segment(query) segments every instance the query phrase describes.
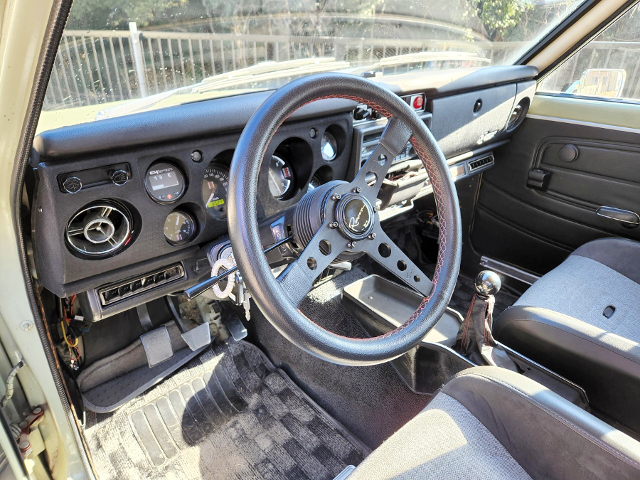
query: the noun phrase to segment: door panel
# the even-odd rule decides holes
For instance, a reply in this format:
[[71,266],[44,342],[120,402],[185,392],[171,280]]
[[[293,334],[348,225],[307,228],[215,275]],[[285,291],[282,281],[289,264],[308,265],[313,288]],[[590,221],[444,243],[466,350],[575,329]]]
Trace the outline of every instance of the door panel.
[[[607,177],[622,180],[630,180],[636,183],[640,182],[640,163],[640,150],[639,146],[602,142],[594,142],[568,137],[552,137],[542,151],[539,161],[540,168],[552,170],[556,167],[560,171],[589,173],[603,177]],[[573,160],[567,160],[566,151],[574,152],[577,157]],[[628,168],[633,165],[637,168]],[[602,160],[606,155],[606,161]]]
[[[559,264],[572,250],[589,241],[608,236],[617,236],[640,240],[640,227],[630,228],[617,221],[597,215],[596,210],[603,205],[640,213],[640,131],[593,126],[594,124],[530,115],[516,133],[510,143],[495,152],[495,167],[483,173],[476,204],[471,237],[472,245],[478,253],[542,274]],[[527,178],[531,169],[543,170],[551,175],[545,190],[527,187]]]

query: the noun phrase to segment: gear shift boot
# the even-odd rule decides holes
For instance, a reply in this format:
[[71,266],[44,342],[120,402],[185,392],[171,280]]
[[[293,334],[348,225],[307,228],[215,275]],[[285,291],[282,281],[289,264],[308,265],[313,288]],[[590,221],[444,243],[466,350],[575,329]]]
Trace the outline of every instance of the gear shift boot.
[[479,273],[475,280],[476,293],[473,298],[465,319],[459,330],[456,340],[456,345],[462,354],[474,359],[478,363],[485,363],[489,365],[503,367],[517,372],[517,367],[504,351],[497,344],[492,334],[493,312],[495,301],[494,295],[498,293],[501,287],[501,280],[495,272],[486,270]]

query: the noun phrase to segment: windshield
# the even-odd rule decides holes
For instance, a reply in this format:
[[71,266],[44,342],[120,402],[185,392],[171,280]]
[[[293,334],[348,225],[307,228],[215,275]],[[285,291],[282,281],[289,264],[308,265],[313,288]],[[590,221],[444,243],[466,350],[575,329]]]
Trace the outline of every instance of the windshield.
[[342,71],[370,77],[389,77],[458,69],[461,75],[485,66],[511,64],[535,44],[537,40],[575,10],[583,0],[457,0],[450,2],[438,0],[75,0],[58,50],[47,91],[39,127],[40,131],[67,125],[109,118],[165,106],[274,88],[301,76],[319,72]]

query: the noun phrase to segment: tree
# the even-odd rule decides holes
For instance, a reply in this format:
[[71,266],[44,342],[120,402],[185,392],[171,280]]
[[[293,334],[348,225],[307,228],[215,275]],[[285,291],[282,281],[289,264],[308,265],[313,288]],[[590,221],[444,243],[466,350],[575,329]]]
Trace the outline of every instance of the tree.
[[168,10],[184,4],[185,0],[77,0],[73,2],[66,28],[71,29],[127,29],[129,21],[135,21],[140,28],[155,22],[166,20],[166,14]]
[[476,8],[478,17],[482,22],[490,40],[495,41],[505,41],[511,38],[514,31],[518,26],[527,12],[535,8],[532,4],[516,0],[483,0],[478,2]]

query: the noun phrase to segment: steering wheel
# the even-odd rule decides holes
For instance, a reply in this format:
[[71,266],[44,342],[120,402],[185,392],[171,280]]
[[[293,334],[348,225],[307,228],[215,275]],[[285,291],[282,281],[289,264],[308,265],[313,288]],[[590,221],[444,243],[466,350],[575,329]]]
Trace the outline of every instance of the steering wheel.
[[[402,355],[418,344],[445,312],[457,280],[461,255],[461,220],[456,191],[444,156],[426,125],[400,97],[366,79],[348,74],[329,73],[309,76],[294,81],[278,89],[258,108],[245,127],[237,145],[231,166],[228,199],[229,236],[237,264],[257,306],[277,330],[296,346],[329,362],[346,365],[370,365],[384,362]],[[257,221],[257,191],[259,171],[267,148],[277,129],[295,110],[308,103],[325,98],[344,98],[368,105],[389,119],[379,143],[352,182],[333,181],[308,192],[297,205],[292,226],[295,243],[304,248],[300,256],[275,279],[264,254]],[[424,295],[424,299],[414,314],[401,326],[381,336],[363,339],[347,338],[323,329],[299,311],[298,306],[312,287],[315,280],[331,262],[351,253],[366,253],[413,288]],[[438,261],[432,281],[390,240],[381,227],[375,201],[380,188],[393,159],[403,150],[409,140],[425,166],[433,188],[440,224]]]

